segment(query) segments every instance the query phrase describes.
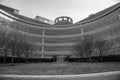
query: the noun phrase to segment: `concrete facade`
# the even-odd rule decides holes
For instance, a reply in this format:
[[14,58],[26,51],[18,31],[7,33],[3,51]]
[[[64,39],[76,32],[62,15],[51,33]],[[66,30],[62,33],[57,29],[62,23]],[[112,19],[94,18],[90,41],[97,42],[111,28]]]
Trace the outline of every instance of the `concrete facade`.
[[[82,36],[87,35],[91,35],[95,37],[96,39],[100,38],[101,39],[106,39],[114,43],[114,48],[110,54],[108,55],[119,55],[120,50],[119,45],[120,47],[120,3],[118,3],[104,10],[90,16],[78,22],[73,24],[72,22],[73,22],[71,18],[69,18],[71,23],[72,24],[56,25],[52,25],[45,23],[20,15],[16,14],[12,12],[9,12],[3,9],[0,9],[0,26],[1,28],[5,28],[11,31],[14,31],[18,33],[23,34],[26,38],[26,39],[35,44],[36,50],[31,56],[32,57],[38,57],[36,58],[47,56],[71,56],[75,55],[73,47],[82,39]],[[55,20],[56,21],[58,18]]]

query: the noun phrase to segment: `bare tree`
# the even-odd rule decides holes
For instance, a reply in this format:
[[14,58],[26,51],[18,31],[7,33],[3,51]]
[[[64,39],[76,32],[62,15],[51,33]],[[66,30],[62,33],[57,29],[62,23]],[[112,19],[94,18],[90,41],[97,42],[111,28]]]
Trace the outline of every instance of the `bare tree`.
[[95,43],[95,47],[99,52],[100,59],[101,63],[103,60],[103,56],[107,54],[109,51],[109,49],[110,51],[113,45],[113,43],[111,42],[106,41],[108,40],[97,40]]
[[22,35],[22,34],[14,32],[15,33],[11,33],[11,45],[10,49],[11,47],[12,57],[11,64],[12,66],[14,62],[14,58],[16,54],[17,55],[17,59],[19,62],[19,58],[20,58],[22,54],[24,54],[26,59],[26,64],[28,62],[28,58],[29,56],[32,52],[34,48],[33,44],[26,40],[25,38],[26,37]]
[[93,36],[89,36],[85,35],[84,37],[83,35],[83,40],[79,41],[81,42],[75,46],[75,50],[81,57],[86,56],[88,57],[90,62],[92,61],[91,58],[92,53],[94,49],[93,45],[94,46],[93,38],[94,40]]
[[[9,33],[9,35],[10,36],[9,39],[10,39],[10,49],[11,49],[11,65],[14,65],[14,59],[16,54],[18,55],[19,53],[16,53],[19,52],[19,49],[18,48],[20,48],[20,45],[22,43],[21,39],[24,39],[22,38],[20,33],[17,33],[17,32],[11,32],[11,33]],[[20,54],[21,54],[21,53]]]
[[14,59],[16,50],[17,44],[16,45],[17,41],[17,40],[13,38],[11,41],[11,47],[10,45],[11,51],[11,55],[12,53],[11,60],[11,65],[14,65]]
[[5,30],[0,30],[0,52],[4,54],[4,58],[3,62],[5,63],[6,62],[7,54],[10,53],[11,55],[11,65],[14,65],[14,59],[17,55],[17,60],[19,63],[19,59],[23,53],[25,55],[26,61],[26,63],[29,55],[30,54],[31,54],[34,48],[33,44],[28,42],[25,38],[25,36],[24,36],[20,33],[19,32],[11,31],[7,34]]
[[23,41],[19,41],[15,44],[17,44],[16,47],[15,53],[17,56],[17,62],[19,62],[19,60],[24,51],[22,50],[24,50],[23,47],[24,49]]
[[0,33],[0,52],[3,53],[4,56],[3,63],[7,62],[6,61],[7,55],[9,50],[10,42],[9,38],[4,30],[1,30]]
[[23,50],[24,56],[25,54],[26,64],[28,62],[28,58],[31,53],[33,52],[34,48],[33,44],[28,42],[29,41],[24,41],[23,46],[24,47]]
[[81,41],[81,43],[78,43],[74,46],[75,54],[82,58],[85,56],[84,52],[85,54],[84,45]]

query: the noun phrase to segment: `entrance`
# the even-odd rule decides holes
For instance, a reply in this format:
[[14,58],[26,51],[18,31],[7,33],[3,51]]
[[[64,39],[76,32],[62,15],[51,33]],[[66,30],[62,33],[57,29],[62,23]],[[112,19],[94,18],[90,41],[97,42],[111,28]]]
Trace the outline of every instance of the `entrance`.
[[57,61],[55,62],[64,62],[65,58],[64,56],[57,56]]

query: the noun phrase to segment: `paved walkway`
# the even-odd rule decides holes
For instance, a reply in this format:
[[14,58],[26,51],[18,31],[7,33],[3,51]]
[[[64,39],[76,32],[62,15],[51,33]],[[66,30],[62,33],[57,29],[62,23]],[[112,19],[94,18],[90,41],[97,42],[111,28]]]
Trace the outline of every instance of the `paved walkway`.
[[44,80],[49,79],[49,80],[53,79],[57,79],[64,80],[68,79],[71,80],[69,79],[74,80],[82,80],[80,79],[85,80],[120,80],[120,71],[115,71],[111,72],[106,72],[98,73],[84,74],[69,75],[13,75],[9,74],[11,75],[7,74],[0,74],[0,78],[12,78],[19,79],[17,78],[22,78],[26,79],[24,78],[29,79],[27,78],[32,79],[30,78],[35,79],[46,79]]

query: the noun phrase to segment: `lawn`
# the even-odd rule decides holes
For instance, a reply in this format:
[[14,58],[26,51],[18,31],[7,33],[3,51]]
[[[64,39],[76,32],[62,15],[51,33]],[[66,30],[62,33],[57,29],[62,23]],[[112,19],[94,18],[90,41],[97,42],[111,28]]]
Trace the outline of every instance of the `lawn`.
[[103,72],[116,71],[120,71],[120,62],[112,62],[96,63],[69,63],[65,62],[67,63],[37,63],[21,64],[17,64],[13,66],[11,66],[8,64],[0,64],[0,74],[18,74],[22,75],[20,74],[25,75],[57,75],[72,74],[81,74],[92,73]]

